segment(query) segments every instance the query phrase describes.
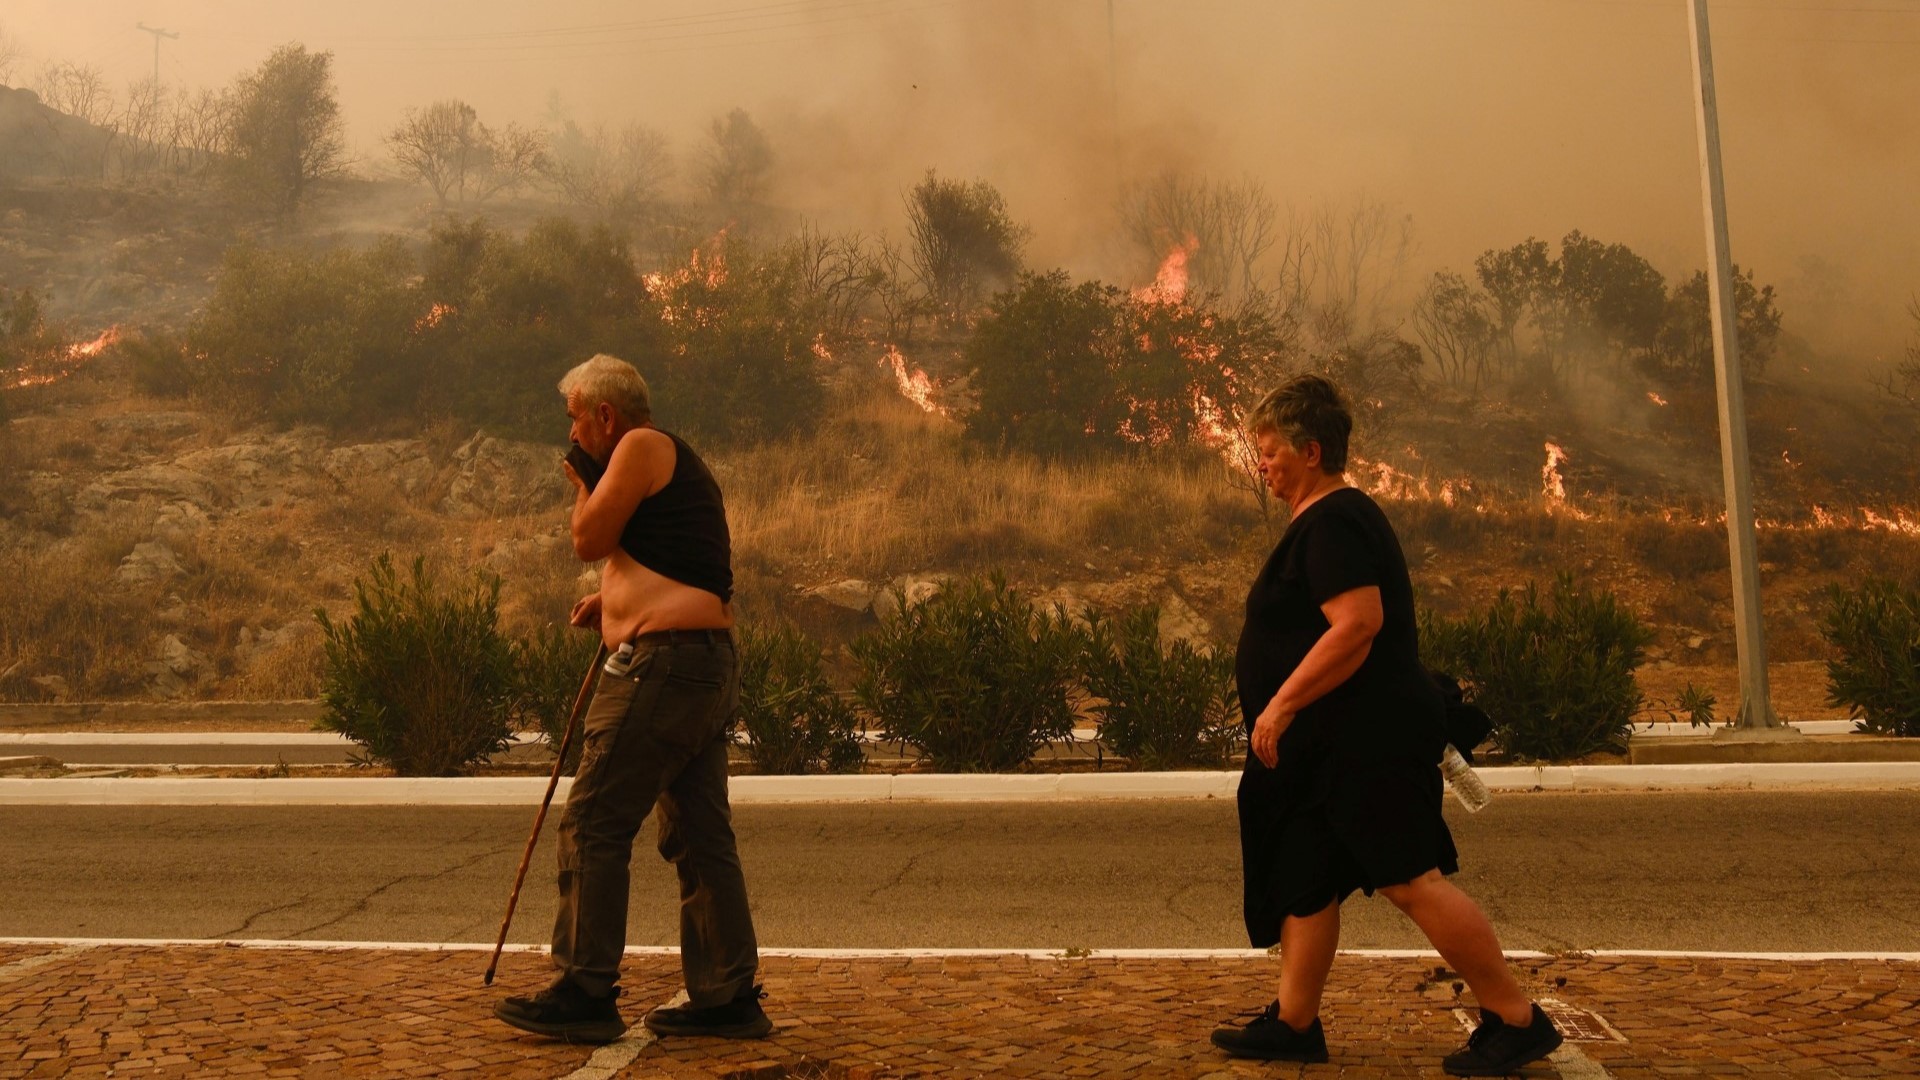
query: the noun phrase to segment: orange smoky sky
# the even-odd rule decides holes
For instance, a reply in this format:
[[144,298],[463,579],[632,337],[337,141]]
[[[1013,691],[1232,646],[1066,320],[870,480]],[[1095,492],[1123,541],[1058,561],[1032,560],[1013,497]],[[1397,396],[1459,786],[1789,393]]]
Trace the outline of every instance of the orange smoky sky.
[[[1367,196],[1412,216],[1420,245],[1413,272],[1466,267],[1482,249],[1575,230],[1634,247],[1672,277],[1704,264],[1686,0],[750,0],[609,0],[241,3],[228,0],[17,0],[0,7],[0,26],[28,50],[12,81],[29,85],[37,66],[57,59],[98,66],[118,85],[153,73],[154,41],[136,22],[180,33],[160,44],[160,77],[172,85],[223,85],[285,41],[331,52],[348,136],[365,168],[383,160],[380,136],[410,108],[453,96],[475,105],[484,121],[542,124],[558,112],[586,123],[649,123],[690,149],[714,115],[742,106],[770,131],[780,158],[777,200],[830,226],[899,230],[901,190],[927,169],[993,181],[1034,231],[1032,262],[1122,277],[1112,211],[1121,184],[1166,168],[1260,182],[1281,202],[1303,207]],[[1789,330],[1817,325],[1832,344],[1865,353],[1898,347],[1920,266],[1920,0],[1713,0],[1713,16],[1734,257],[1780,287]]]

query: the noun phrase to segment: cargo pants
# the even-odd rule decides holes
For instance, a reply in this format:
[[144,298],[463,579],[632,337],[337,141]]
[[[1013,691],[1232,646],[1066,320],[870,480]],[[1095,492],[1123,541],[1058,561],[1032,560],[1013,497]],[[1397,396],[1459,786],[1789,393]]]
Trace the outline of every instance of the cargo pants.
[[598,997],[612,992],[618,980],[627,927],[630,863],[634,838],[650,810],[658,809],[658,852],[676,867],[679,880],[681,960],[690,1004],[699,1008],[726,1003],[753,985],[759,959],[748,899],[730,816],[727,763],[730,724],[738,700],[738,659],[727,631],[662,631],[637,638],[631,664],[623,672],[615,659],[603,670],[584,722],[585,739],[580,763],[559,824],[559,904],[552,941],[552,963],[574,985]]

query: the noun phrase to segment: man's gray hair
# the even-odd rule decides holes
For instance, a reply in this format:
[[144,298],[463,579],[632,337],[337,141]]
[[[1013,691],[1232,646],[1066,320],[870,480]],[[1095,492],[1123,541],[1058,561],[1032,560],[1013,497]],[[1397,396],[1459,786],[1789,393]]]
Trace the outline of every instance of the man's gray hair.
[[589,410],[603,402],[610,404],[622,421],[635,426],[649,422],[651,418],[650,392],[646,381],[630,363],[607,354],[597,354],[567,372],[558,384],[560,392],[570,399],[577,395]]
[[1318,442],[1321,448],[1321,469],[1327,475],[1338,475],[1345,471],[1353,419],[1342,394],[1332,382],[1319,375],[1307,374],[1294,377],[1262,398],[1247,417],[1247,430],[1255,435],[1271,431],[1286,439],[1297,450],[1303,450],[1308,442]]

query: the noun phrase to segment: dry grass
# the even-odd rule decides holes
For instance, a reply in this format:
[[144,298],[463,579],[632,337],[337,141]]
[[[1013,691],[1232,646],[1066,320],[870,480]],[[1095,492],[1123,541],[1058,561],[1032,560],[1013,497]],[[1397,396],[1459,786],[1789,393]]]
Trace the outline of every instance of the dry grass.
[[[452,517],[438,511],[450,475],[409,496],[382,475],[310,483],[291,503],[218,513],[214,526],[173,545],[185,574],[163,584],[125,586],[114,573],[135,544],[151,537],[159,506],[124,502],[97,516],[37,505],[27,476],[58,476],[60,490],[77,491],[99,475],[236,438],[211,420],[169,435],[105,420],[179,405],[109,397],[19,419],[0,430],[10,469],[0,470],[0,551],[10,576],[0,595],[0,700],[48,697],[30,678],[58,674],[74,699],[139,697],[149,692],[149,666],[169,632],[209,658],[212,671],[191,693],[226,698],[298,698],[318,691],[321,650],[311,611],[350,612],[354,581],[380,552],[425,557],[452,574],[484,566],[502,575],[502,628],[519,634],[562,619],[585,586],[564,535],[565,504],[502,518]],[[866,627],[865,617],[799,598],[802,588],[852,576],[880,582],[905,573],[1004,570],[1017,585],[1105,587],[1125,582],[1144,599],[1174,588],[1212,624],[1217,639],[1231,641],[1241,596],[1285,521],[1268,519],[1214,458],[1165,452],[1131,459],[1055,463],[991,453],[966,443],[955,423],[925,413],[888,391],[848,391],[806,438],[751,449],[706,451],[727,494],[735,543],[736,586],[744,619],[794,614],[831,648]],[[1570,571],[1611,588],[1652,625],[1675,658],[1705,666],[1731,664],[1725,540],[1708,507],[1657,508],[1582,494],[1578,514],[1544,505],[1536,489],[1485,486],[1453,507],[1434,499],[1385,500],[1427,605],[1452,616],[1487,602],[1498,589]],[[1775,661],[1813,661],[1824,655],[1818,631],[1823,586],[1873,573],[1920,580],[1920,539],[1881,532],[1773,528],[1760,532],[1770,645]],[[425,435],[438,462],[465,439],[437,428]]]
[[891,395],[860,398],[808,440],[714,457],[727,493],[737,558],[760,572],[817,577],[825,573],[881,579],[908,572],[1065,564],[1076,567],[1089,553],[1123,551],[1198,558],[1233,548],[1262,520],[1251,496],[1233,489],[1219,461],[1195,455],[1070,463],[990,454],[963,443],[957,426]]

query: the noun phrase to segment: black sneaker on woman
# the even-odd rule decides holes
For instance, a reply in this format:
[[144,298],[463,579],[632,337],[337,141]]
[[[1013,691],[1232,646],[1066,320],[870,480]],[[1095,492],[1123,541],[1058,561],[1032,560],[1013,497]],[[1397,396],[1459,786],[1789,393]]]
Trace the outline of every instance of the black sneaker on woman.
[[774,1025],[758,1003],[766,996],[760,985],[741,991],[731,1002],[716,1006],[698,1007],[687,1005],[656,1008],[645,1016],[643,1022],[647,1029],[658,1036],[706,1036],[745,1039],[764,1038],[772,1032]]
[[1212,1044],[1234,1057],[1324,1064],[1329,1059],[1321,1023],[1317,1017],[1305,1030],[1297,1030],[1278,1018],[1278,1000],[1256,1013],[1246,1014],[1253,1018],[1243,1026],[1218,1028],[1211,1035]]
[[1482,1022],[1471,1034],[1466,1045],[1459,1051],[1443,1058],[1443,1071],[1454,1076],[1502,1076],[1511,1074],[1524,1066],[1547,1056],[1562,1045],[1563,1038],[1539,1005],[1534,1004],[1530,1023],[1524,1027],[1515,1027],[1506,1023],[1495,1013],[1482,1009]]

